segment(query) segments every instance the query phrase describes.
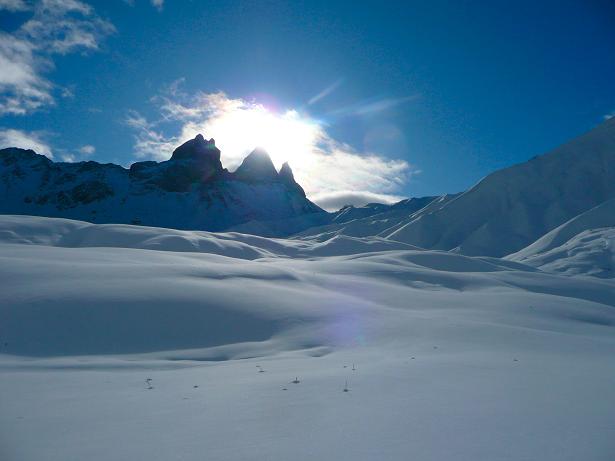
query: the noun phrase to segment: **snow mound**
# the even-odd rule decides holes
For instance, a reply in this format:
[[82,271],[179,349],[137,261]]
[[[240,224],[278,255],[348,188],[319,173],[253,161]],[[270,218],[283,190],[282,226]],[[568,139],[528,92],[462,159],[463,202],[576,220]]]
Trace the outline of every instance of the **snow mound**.
[[609,278],[615,276],[615,199],[611,199],[570,220],[543,236],[531,245],[516,253],[509,255],[506,259],[516,261],[536,267],[546,271],[560,273],[568,275],[577,275],[581,274]]
[[145,459],[153,461],[214,459],[233,460],[260,458],[274,460],[361,460],[365,459],[418,460],[537,459],[548,461],[610,458],[613,452],[612,409],[615,402],[615,380],[612,369],[615,346],[615,285],[613,280],[550,274],[517,261],[414,248],[406,244],[376,237],[362,238],[341,235],[298,240],[279,240],[235,233],[216,234],[124,225],[95,225],[81,221],[20,216],[0,216],[0,424],[2,461]]
[[360,238],[341,236],[335,236],[322,241],[273,239],[254,235],[231,232],[223,233],[214,233],[203,231],[185,231],[173,229],[119,224],[96,224],[59,218],[49,218],[15,215],[0,215],[0,243],[19,243],[78,248],[93,247],[106,247],[125,248],[180,252],[206,253],[241,259],[253,259],[271,257],[287,257],[300,258],[318,256],[330,256],[396,250],[417,250],[417,248],[404,243],[386,240],[378,237]]
[[[14,354],[40,356],[157,353],[165,357],[179,357],[189,349],[189,356],[212,360],[273,354],[282,351],[348,346],[347,327],[360,322],[363,334],[382,340],[399,320],[422,304],[443,307],[452,301],[451,294],[494,292],[496,297],[461,301],[492,304],[505,291],[545,293],[570,296],[577,304],[565,317],[584,318],[589,312],[603,324],[615,325],[615,310],[605,311],[600,304],[615,305],[611,287],[585,281],[577,284],[537,273],[535,268],[513,261],[465,256],[447,252],[420,250],[402,243],[375,237],[364,239],[340,235],[324,241],[270,239],[234,233],[219,234],[125,225],[98,225],[62,219],[19,216],[0,216],[0,278],[4,283],[0,335]],[[502,313],[490,309],[472,312],[484,320],[496,316],[500,322]],[[562,310],[547,315],[561,317]]]

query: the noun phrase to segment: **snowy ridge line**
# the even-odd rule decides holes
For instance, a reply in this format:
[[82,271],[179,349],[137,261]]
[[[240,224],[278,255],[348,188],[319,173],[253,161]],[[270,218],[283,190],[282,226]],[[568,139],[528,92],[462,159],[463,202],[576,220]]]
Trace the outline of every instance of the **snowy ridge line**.
[[47,218],[17,215],[0,215],[0,243],[17,243],[38,244],[65,247],[101,247],[134,248],[164,251],[209,253],[244,259],[253,259],[271,257],[307,257],[340,255],[397,250],[419,250],[415,247],[401,242],[390,241],[378,237],[358,238],[343,236],[335,236],[323,241],[293,240],[269,238],[233,232],[217,233],[202,231],[186,231],[173,229],[119,224],[96,224],[59,218]]

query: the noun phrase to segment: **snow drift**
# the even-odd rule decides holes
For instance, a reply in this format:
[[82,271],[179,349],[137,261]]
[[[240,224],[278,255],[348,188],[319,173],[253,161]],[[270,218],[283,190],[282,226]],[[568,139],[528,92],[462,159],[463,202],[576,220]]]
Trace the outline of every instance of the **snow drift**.
[[413,459],[421,461],[495,459],[608,460],[615,451],[611,427],[615,397],[612,363],[615,352],[615,287],[612,280],[554,275],[517,261],[422,250],[384,238],[335,236],[329,238],[282,240],[233,233],[217,234],[125,225],[103,225],[63,219],[0,215],[0,429],[0,455],[3,461],[143,459],[154,461],[216,459],[326,460]]

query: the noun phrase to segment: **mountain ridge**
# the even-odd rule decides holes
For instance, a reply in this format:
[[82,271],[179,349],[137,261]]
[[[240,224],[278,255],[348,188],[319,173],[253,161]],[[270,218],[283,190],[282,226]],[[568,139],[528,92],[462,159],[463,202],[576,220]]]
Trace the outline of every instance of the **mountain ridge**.
[[410,244],[422,248],[457,252],[465,255],[502,257],[526,247],[556,227],[602,203],[615,197],[615,117],[586,133],[542,155],[536,156],[528,161],[493,172],[462,193],[433,198],[421,208],[414,209],[409,213],[381,207],[378,213],[345,222],[334,222],[318,227],[304,230],[297,235],[302,238],[328,238],[332,235],[377,236]]
[[[127,169],[119,165],[90,161],[74,163],[55,162],[31,150],[10,148],[0,150],[0,214],[25,214],[76,219],[99,223],[141,224],[164,227],[218,231],[253,220],[284,220],[306,215],[327,214],[307,198],[304,191],[295,180],[289,165],[285,164],[278,174],[265,151],[257,149],[251,153],[246,167],[230,172],[221,165],[220,152],[213,139],[206,140],[201,134],[174,149],[169,160],[161,162],[148,161],[136,162]],[[271,166],[263,169],[262,165]]]

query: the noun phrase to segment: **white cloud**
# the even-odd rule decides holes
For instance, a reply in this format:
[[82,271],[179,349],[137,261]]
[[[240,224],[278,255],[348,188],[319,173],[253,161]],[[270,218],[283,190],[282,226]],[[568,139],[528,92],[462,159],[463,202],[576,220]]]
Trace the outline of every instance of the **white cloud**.
[[31,149],[38,153],[46,156],[49,158],[54,158],[50,147],[42,139],[42,134],[37,132],[29,132],[13,129],[0,129],[0,148],[12,147],[16,147],[24,149]]
[[347,205],[357,206],[362,206],[371,203],[382,203],[389,204],[397,202],[403,199],[404,197],[387,194],[382,194],[366,191],[337,191],[333,192],[317,193],[309,198],[322,208],[328,211],[335,211]]
[[[200,133],[207,137],[215,137],[216,145],[222,150],[222,164],[232,172],[248,153],[258,146],[265,147],[278,169],[284,161],[288,161],[298,182],[302,185],[310,197],[320,197],[324,202],[333,203],[334,195],[346,191],[358,191],[350,203],[363,204],[375,197],[379,201],[393,201],[399,199],[396,193],[417,170],[403,160],[392,160],[371,152],[359,152],[349,145],[336,141],[327,133],[325,125],[303,113],[293,110],[280,113],[271,112],[262,105],[240,99],[232,99],[223,93],[199,93],[189,96],[181,93],[178,89],[179,81],[172,85],[166,93],[153,99],[159,104],[161,119],[152,123],[136,112],[131,112],[126,121],[136,132],[134,149],[137,157],[164,160],[168,159],[175,147]],[[172,135],[165,135],[163,128],[168,122],[180,122],[181,128]]]
[[[54,103],[53,91],[57,88],[43,75],[54,67],[52,59],[53,55],[97,50],[102,39],[115,30],[112,24],[98,17],[90,6],[78,0],[41,0],[31,3],[0,0],[0,7],[12,11],[23,9],[31,11],[32,15],[15,31],[9,34],[0,31],[0,115],[7,114],[23,115],[40,108]],[[71,90],[63,89],[63,95],[69,94]]]
[[79,148],[79,153],[80,153],[85,156],[89,156],[95,153],[96,149],[94,146],[90,145],[85,145]]
[[134,150],[137,158],[145,158],[159,160],[167,160],[173,150],[179,144],[178,137],[166,138],[163,134],[155,130],[153,124],[149,123],[145,118],[135,111],[130,111],[125,121],[126,124],[136,130]]
[[84,145],[79,148],[72,151],[69,151],[65,149],[55,149],[58,151],[55,153],[59,154],[62,161],[71,163],[74,162],[83,161],[90,157],[94,154],[96,150],[94,146],[90,145]]
[[13,12],[22,11],[26,11],[30,8],[28,4],[23,0],[0,0],[0,11],[5,10]]
[[164,4],[164,0],[151,0],[151,4],[157,9],[160,11],[162,11]]
[[604,120],[608,120],[614,117],[615,117],[615,110],[612,111],[604,115],[603,118]]

